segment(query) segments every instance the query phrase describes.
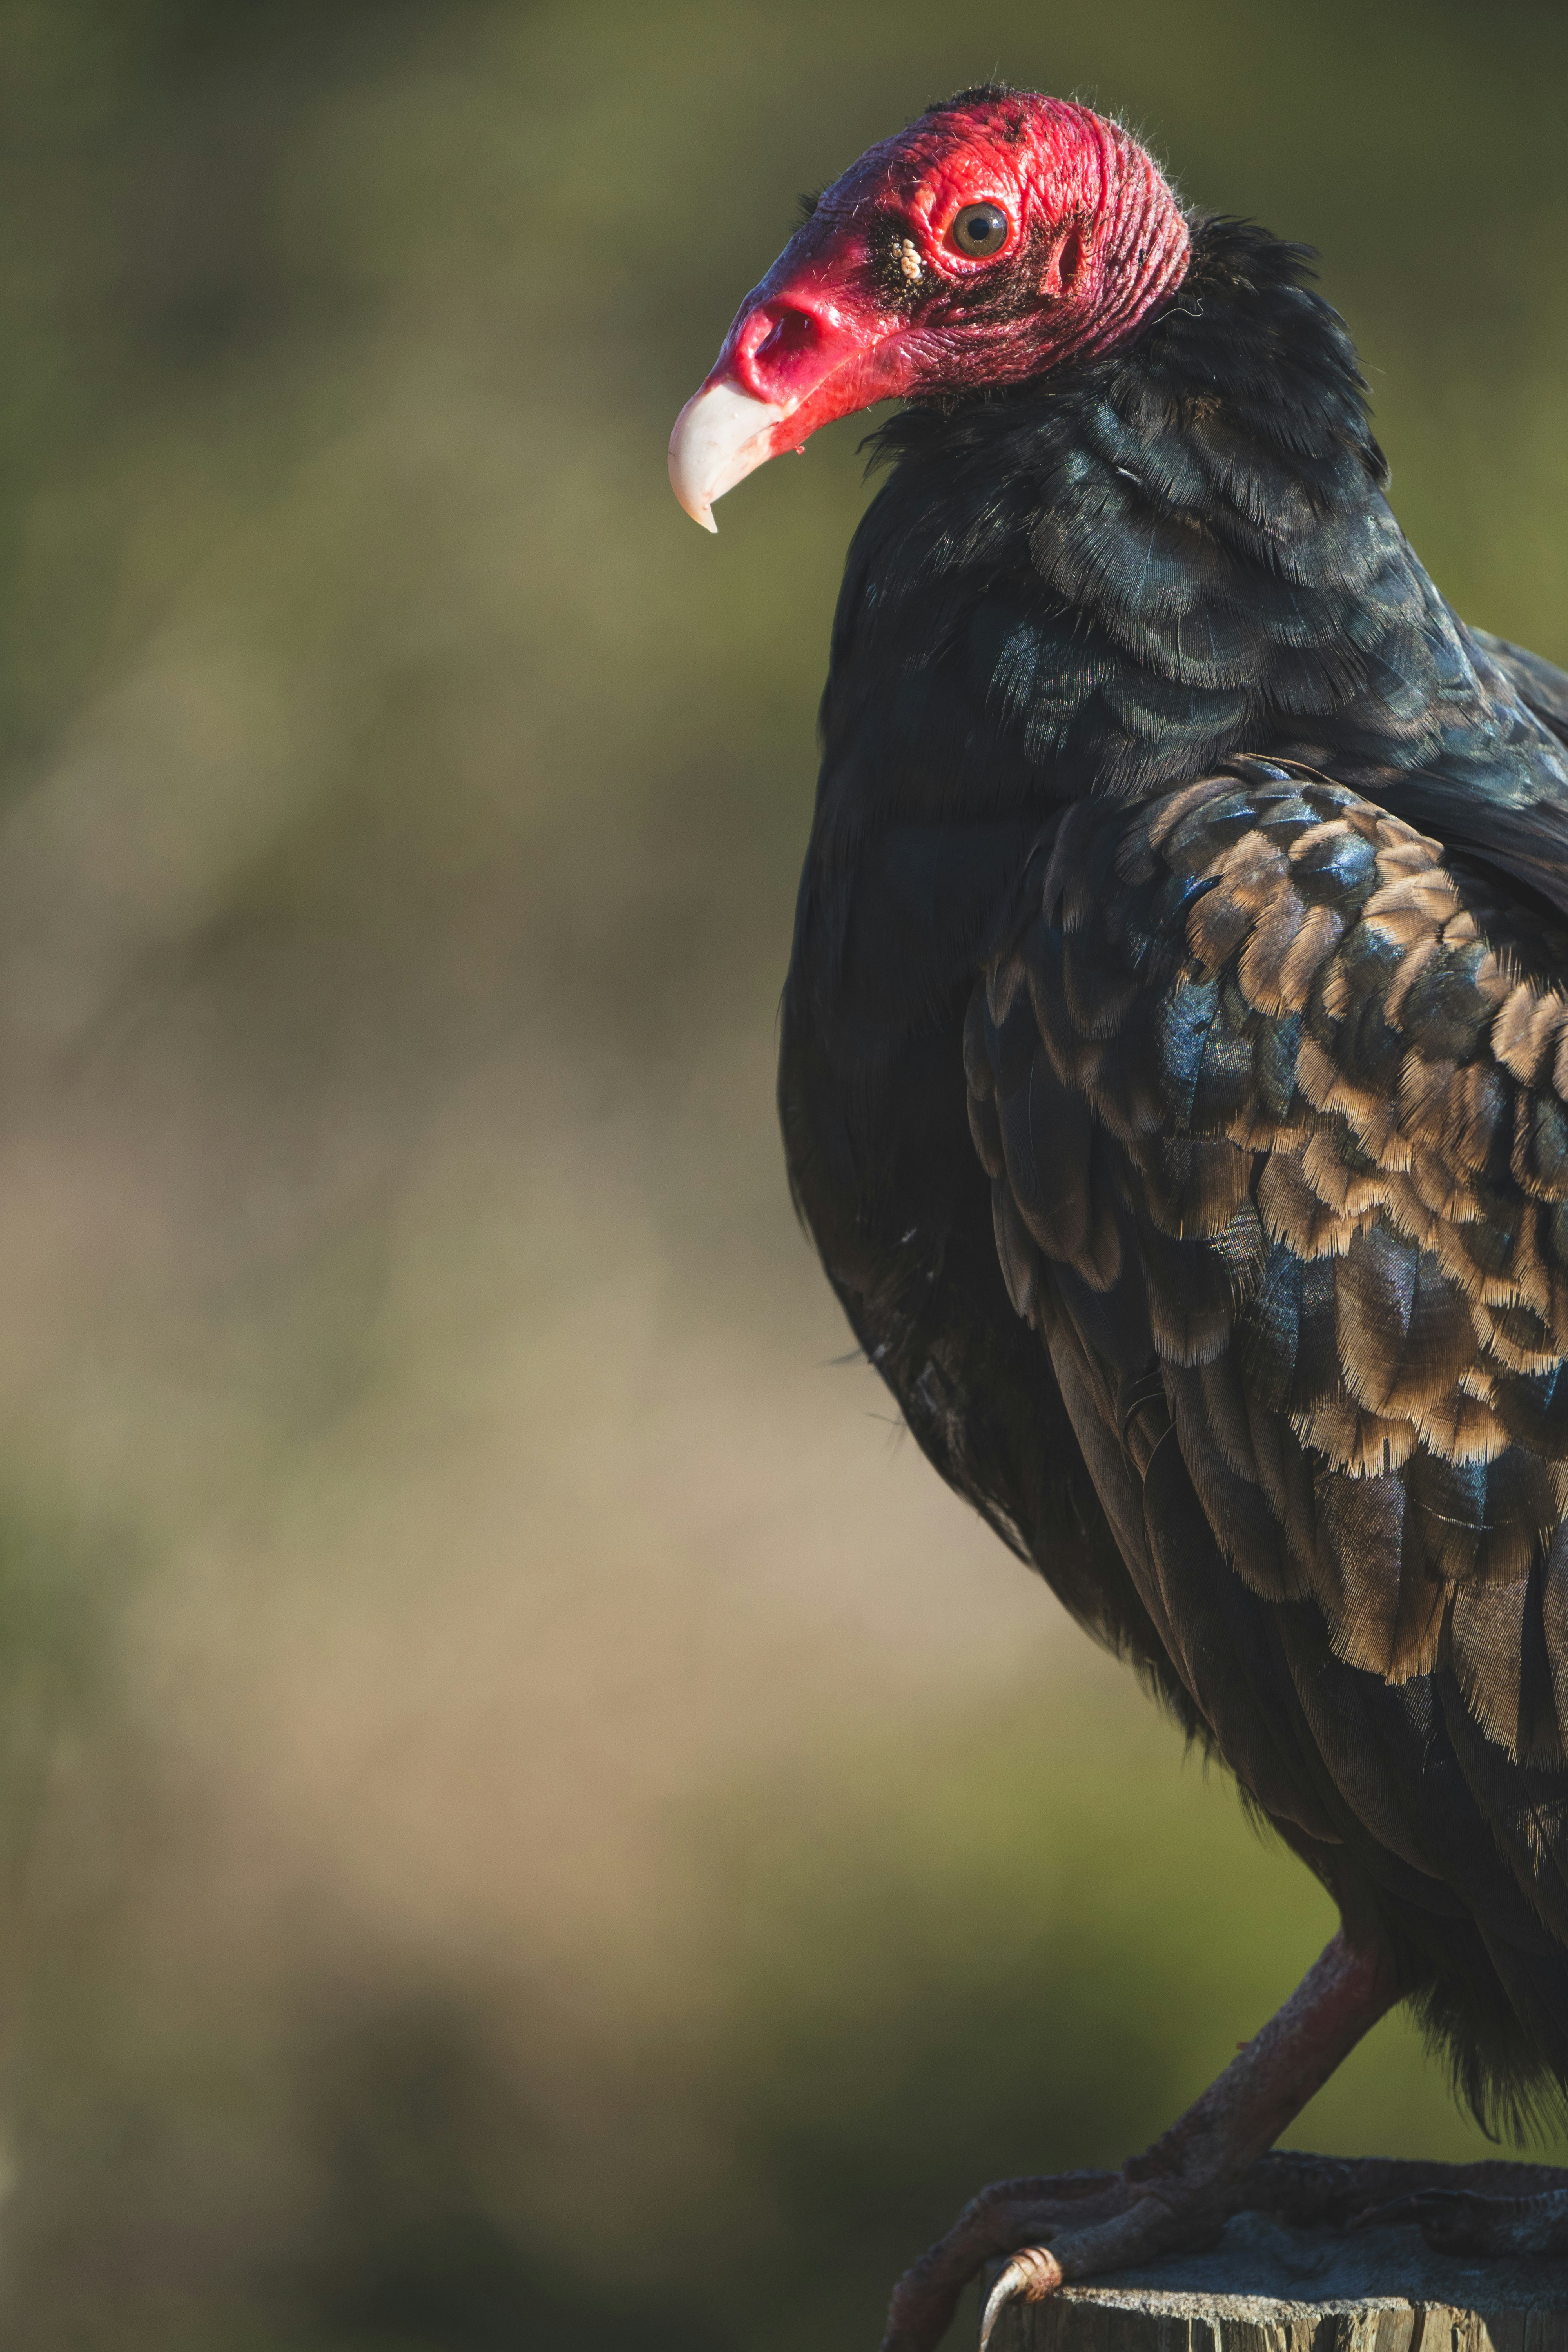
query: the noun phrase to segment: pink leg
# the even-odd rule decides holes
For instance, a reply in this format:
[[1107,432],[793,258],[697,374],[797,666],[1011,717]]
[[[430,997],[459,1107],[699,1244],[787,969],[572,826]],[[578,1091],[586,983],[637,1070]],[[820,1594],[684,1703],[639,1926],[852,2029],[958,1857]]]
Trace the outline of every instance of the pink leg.
[[981,2352],[1001,2310],[1013,2298],[1040,2299],[1067,2280],[1130,2265],[1168,2252],[1211,2242],[1229,2214],[1247,2201],[1245,2176],[1396,1997],[1387,1966],[1377,1954],[1354,1950],[1341,1934],[1330,1944],[1291,1997],[1167,2134],[1116,2174],[1082,2174],[998,2183],[979,2195],[951,2231],[908,2272],[894,2292],[882,2352],[932,2352],[950,2325],[963,2288],[988,2259],[1014,2253],[987,2304]]

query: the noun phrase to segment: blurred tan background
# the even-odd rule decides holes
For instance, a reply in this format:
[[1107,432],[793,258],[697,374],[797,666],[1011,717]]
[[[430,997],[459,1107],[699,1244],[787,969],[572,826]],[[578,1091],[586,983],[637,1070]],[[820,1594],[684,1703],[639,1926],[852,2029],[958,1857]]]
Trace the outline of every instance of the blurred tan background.
[[[679,513],[663,476],[668,426],[812,187],[941,92],[995,71],[1123,112],[1197,200],[1311,240],[1362,342],[1406,527],[1468,615],[1568,660],[1567,23],[1558,7],[1187,0],[772,6],[428,0],[0,0],[0,2018],[4,2023],[3,2339],[30,2351],[848,2352],[875,2344],[888,2279],[985,2178],[1118,2158],[1155,2134],[1285,1992],[1331,1927],[1322,1899],[923,1466],[848,1340],[787,1205],[771,1108],[774,1014],[813,786],[813,719],[842,551],[864,498],[851,422],[726,500],[715,542]],[[1456,2155],[1480,2144],[1395,2021],[1308,2113],[1299,2144]]]

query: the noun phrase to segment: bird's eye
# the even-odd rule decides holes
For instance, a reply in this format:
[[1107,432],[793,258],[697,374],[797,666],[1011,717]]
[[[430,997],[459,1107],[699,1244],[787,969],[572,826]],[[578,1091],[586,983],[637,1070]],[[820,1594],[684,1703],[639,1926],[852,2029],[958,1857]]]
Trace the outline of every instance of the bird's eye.
[[1006,215],[994,203],[984,202],[968,205],[961,209],[953,220],[949,233],[952,242],[963,254],[977,257],[987,257],[998,251],[1006,239],[1009,224]]

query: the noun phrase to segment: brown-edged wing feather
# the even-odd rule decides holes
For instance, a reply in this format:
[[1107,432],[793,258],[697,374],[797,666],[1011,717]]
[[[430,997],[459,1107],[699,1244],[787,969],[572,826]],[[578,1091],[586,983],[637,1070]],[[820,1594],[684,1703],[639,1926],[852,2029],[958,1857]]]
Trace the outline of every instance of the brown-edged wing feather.
[[[1144,1483],[1150,1608],[1190,1654],[1170,1551],[1153,1525],[1163,1446],[1172,1444],[1235,1576],[1267,1601],[1317,1603],[1337,1657],[1394,1684],[1445,1667],[1485,1740],[1529,1764],[1561,1765],[1568,1712],[1568,936],[1381,808],[1309,770],[1246,760],[1222,774],[1133,808],[1080,803],[1063,815],[1034,864],[1015,926],[972,1005],[967,1042],[973,1129],[992,1181],[997,1247],[1011,1296]],[[1194,1688],[1212,1720],[1224,1694]]]

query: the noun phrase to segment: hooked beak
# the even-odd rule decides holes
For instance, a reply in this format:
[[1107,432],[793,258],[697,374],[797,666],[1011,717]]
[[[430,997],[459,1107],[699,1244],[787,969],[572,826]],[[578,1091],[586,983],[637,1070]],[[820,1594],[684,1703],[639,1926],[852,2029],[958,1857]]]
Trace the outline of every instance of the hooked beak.
[[709,532],[718,532],[711,510],[713,502],[775,454],[771,436],[787,415],[784,407],[754,397],[732,381],[723,379],[705,384],[681,409],[669,441],[668,475],[677,499],[686,512]]
[[788,249],[780,264],[742,308],[706,382],[681,411],[670,439],[668,465],[671,483],[681,507],[704,528],[716,531],[711,509],[715,500],[774,456],[799,446],[823,425],[904,387],[895,364],[899,323],[835,299],[831,290],[789,271]]

